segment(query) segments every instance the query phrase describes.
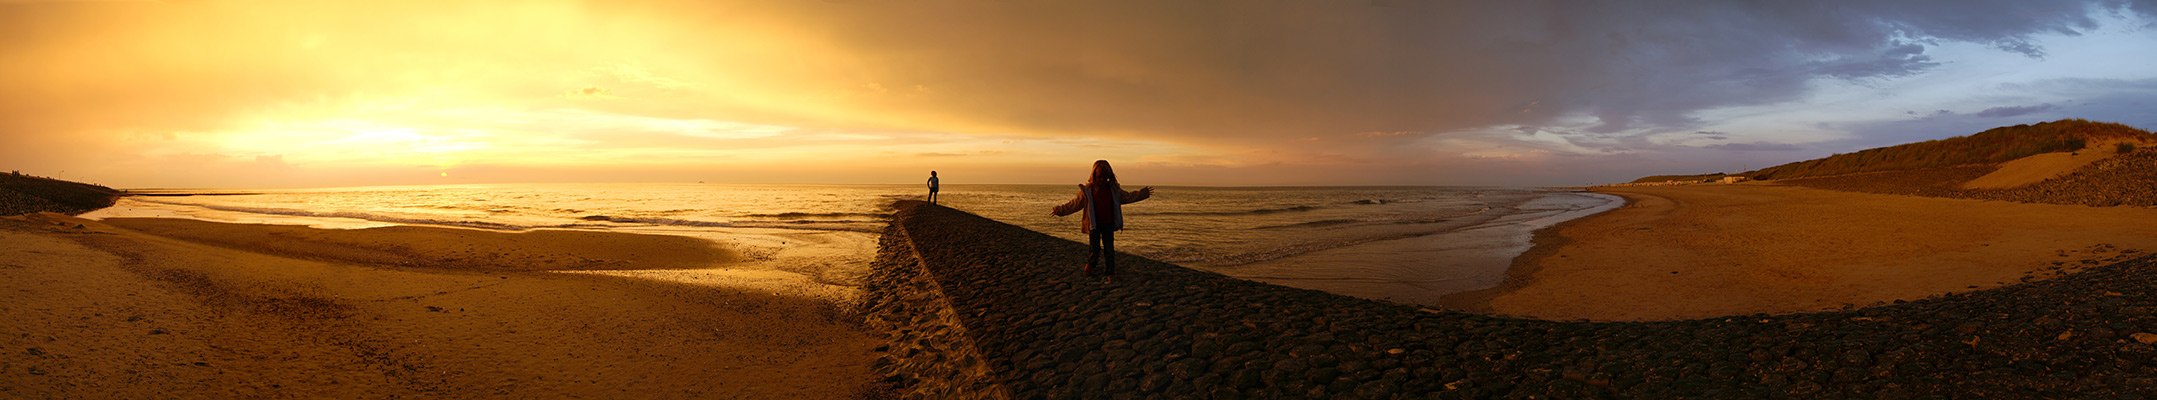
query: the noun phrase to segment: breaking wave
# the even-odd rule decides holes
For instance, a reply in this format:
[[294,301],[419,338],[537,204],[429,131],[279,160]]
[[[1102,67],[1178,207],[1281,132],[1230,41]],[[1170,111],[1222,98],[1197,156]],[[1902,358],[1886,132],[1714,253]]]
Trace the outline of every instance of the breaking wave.
[[1128,212],[1132,215],[1150,215],[1173,216],[1181,215],[1196,216],[1229,215],[1253,215],[1309,211],[1321,209],[1321,207],[1306,205],[1301,205],[1292,207],[1245,210],[1239,211],[1182,211],[1152,212],[1146,213]]

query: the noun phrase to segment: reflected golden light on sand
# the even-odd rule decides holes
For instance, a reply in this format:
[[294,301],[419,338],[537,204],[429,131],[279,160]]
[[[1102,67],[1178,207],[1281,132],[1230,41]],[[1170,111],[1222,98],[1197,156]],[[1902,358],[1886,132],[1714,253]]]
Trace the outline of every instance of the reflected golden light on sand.
[[554,271],[558,273],[598,275],[634,278],[737,290],[783,296],[811,298],[834,304],[851,304],[859,301],[862,294],[856,287],[820,282],[813,277],[794,272],[770,269],[748,268],[720,268],[714,269],[680,270],[620,270]]

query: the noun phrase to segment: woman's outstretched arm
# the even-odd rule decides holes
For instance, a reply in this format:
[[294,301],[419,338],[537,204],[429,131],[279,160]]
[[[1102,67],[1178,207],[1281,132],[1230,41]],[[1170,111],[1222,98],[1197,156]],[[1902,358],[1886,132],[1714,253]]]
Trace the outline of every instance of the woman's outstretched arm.
[[1122,204],[1128,204],[1144,200],[1151,197],[1150,196],[1155,188],[1148,186],[1135,191],[1127,191],[1123,197]]
[[1084,208],[1084,195],[1083,193],[1066,203],[1052,208],[1052,215],[1059,216],[1065,216],[1079,211]]

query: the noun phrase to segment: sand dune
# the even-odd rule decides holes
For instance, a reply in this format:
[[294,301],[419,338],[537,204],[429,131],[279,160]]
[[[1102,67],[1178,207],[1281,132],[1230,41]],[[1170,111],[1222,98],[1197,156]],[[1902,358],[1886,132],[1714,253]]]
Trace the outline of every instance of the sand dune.
[[1563,224],[1540,233],[1538,248],[1515,261],[1515,280],[1499,288],[1448,297],[1456,308],[1559,320],[1667,320],[1764,313],[1801,312],[1921,298],[2047,278],[2106,259],[2157,249],[2157,225],[2137,221],[2157,221],[2157,209],[2138,207],[2091,207],[1868,194],[1771,185],[1698,185],[1694,186],[1603,188],[1596,191],[1621,195],[1632,201],[1627,207]]
[[[511,271],[545,257],[609,259],[626,268],[724,264],[732,255],[704,244],[682,249],[680,238],[619,234],[588,236],[452,232],[458,235],[510,235],[462,240],[450,247],[434,232],[391,230],[280,241],[274,237],[300,234],[282,227],[128,220],[146,230],[218,244],[206,245],[53,214],[0,218],[0,283],[0,321],[0,398],[567,398],[843,398],[856,396],[874,379],[868,365],[879,342],[827,300],[617,276]],[[521,254],[473,264],[438,264],[432,259],[465,254]],[[595,247],[672,251],[665,258],[634,250],[602,257],[563,250]],[[411,244],[402,253],[364,244],[370,241]],[[252,244],[235,236],[267,240]]]
[[2024,186],[2071,173],[2085,166],[2117,154],[2108,143],[2104,146],[2073,152],[2063,152],[2039,154],[2003,163],[1998,170],[1957,186],[1962,189],[2000,189]]

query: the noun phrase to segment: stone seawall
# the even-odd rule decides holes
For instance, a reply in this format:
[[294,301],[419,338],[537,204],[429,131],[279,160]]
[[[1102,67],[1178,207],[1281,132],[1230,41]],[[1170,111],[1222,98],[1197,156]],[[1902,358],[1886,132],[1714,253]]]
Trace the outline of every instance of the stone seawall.
[[73,215],[111,206],[121,192],[102,186],[8,173],[0,175],[0,215],[17,215],[41,212],[52,212]]
[[1105,284],[1079,275],[1086,246],[925,202],[898,202],[865,307],[870,324],[889,331],[892,342],[879,368],[906,398],[1375,398],[2014,398],[2157,396],[2157,284],[2157,257],[2114,253],[2114,262],[2055,279],[1852,311],[1663,322],[1590,323],[1514,319],[1419,308],[1247,281],[1127,255],[1119,257],[1120,281]]

